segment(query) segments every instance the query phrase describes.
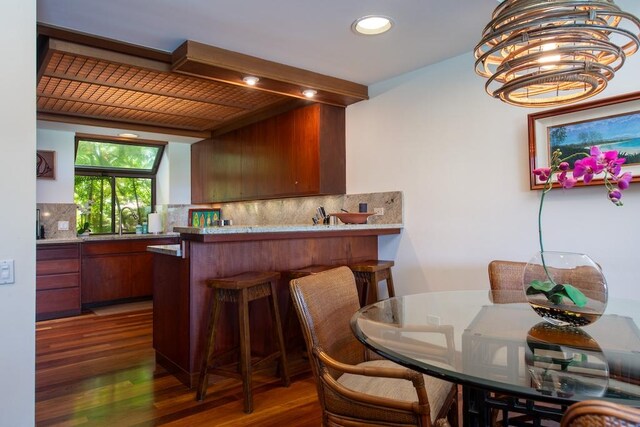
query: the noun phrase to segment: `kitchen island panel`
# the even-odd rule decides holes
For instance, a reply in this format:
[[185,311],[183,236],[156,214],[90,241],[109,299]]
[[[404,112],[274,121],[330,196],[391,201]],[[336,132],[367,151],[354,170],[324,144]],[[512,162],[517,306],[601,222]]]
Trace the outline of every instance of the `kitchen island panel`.
[[[158,324],[154,323],[154,347],[158,353],[157,362],[174,373],[186,384],[191,387],[196,385],[201,353],[208,320],[210,291],[205,282],[211,278],[232,276],[247,271],[285,271],[317,264],[341,266],[352,262],[378,258],[378,232],[370,231],[353,235],[327,235],[323,233],[292,233],[287,240],[280,235],[273,239],[247,240],[210,242],[184,241],[186,259],[154,252],[154,319],[158,317]],[[270,318],[266,303],[262,301],[253,301],[251,305],[251,336],[252,350],[257,354],[265,354],[273,349]],[[237,308],[232,304],[224,304],[219,332],[216,338],[216,352],[220,354],[234,347],[237,341]],[[282,320],[290,308],[290,297],[287,280],[284,276],[278,283],[278,294]],[[287,348],[291,348],[292,342],[285,342]],[[189,352],[185,360],[184,348]],[[167,272],[171,268],[176,269],[174,273]],[[236,235],[240,240],[246,236]]]

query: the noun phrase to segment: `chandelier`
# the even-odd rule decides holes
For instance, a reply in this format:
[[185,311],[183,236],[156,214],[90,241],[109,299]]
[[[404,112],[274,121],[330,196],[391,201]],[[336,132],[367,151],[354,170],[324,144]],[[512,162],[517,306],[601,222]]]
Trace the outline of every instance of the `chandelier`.
[[509,104],[528,107],[540,107],[565,104],[585,99],[600,93],[623,65],[626,58],[638,50],[640,43],[640,21],[634,15],[624,12],[611,0],[505,0],[493,12],[492,19],[483,31],[483,37],[475,49],[475,72],[488,79],[485,88],[488,94]]

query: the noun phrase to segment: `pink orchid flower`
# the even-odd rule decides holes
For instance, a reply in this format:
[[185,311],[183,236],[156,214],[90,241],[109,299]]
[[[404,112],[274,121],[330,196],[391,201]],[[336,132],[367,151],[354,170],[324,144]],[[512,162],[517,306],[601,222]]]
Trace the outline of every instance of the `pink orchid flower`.
[[[600,173],[605,169],[605,166],[601,164],[596,160],[596,156],[592,156],[579,160],[574,163],[574,167],[573,176],[576,178],[580,178],[582,177],[585,183],[590,183],[594,176]],[[593,154],[593,148],[596,148],[599,153],[600,150],[593,146],[592,151]]]
[[543,168],[538,168],[533,170],[533,174],[539,177],[539,178],[542,182],[546,182],[550,177],[551,171],[551,169],[547,167]]
[[611,191],[610,191],[608,195],[609,199],[615,204],[618,205],[622,205],[620,201],[622,197],[622,193],[619,189],[615,189]]
[[572,188],[576,185],[577,181],[577,179],[573,177],[567,176],[567,173],[568,172],[564,171],[559,174],[557,178],[559,183],[563,186],[562,187],[567,189]]
[[631,172],[625,172],[624,174],[617,178],[617,186],[620,190],[624,190],[628,188],[629,187],[632,176]]

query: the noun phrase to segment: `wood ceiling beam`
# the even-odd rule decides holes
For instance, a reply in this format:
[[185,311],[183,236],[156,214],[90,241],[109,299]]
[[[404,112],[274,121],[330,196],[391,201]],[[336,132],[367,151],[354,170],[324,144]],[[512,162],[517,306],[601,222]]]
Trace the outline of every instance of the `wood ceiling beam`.
[[74,115],[76,116],[63,115],[56,112],[39,112],[37,114],[37,120],[84,125],[91,126],[121,129],[144,132],[159,133],[196,138],[207,139],[211,137],[211,131],[201,131],[176,128],[159,125],[158,126],[145,124],[111,120],[100,119],[93,116],[86,116]]
[[367,86],[298,68],[219,48],[188,40],[172,53],[172,71],[195,76],[210,78],[214,80],[245,87],[247,86],[241,79],[248,75],[259,77],[260,81],[253,88],[297,98],[306,99],[302,93],[303,89],[313,89],[318,92],[312,101],[336,105],[345,106],[368,99],[368,90]]
[[65,41],[105,50],[124,54],[138,58],[143,58],[167,64],[171,64],[171,53],[164,51],[153,49],[132,44],[89,34],[77,31],[73,31],[59,27],[41,23],[37,23],[37,30],[38,35],[61,41]]

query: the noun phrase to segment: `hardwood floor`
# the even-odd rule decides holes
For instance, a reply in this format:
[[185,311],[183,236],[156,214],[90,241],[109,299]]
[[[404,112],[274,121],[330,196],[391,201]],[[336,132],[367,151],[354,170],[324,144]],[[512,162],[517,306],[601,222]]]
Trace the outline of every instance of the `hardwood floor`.
[[194,401],[195,394],[164,369],[156,366],[152,346],[152,310],[147,310],[103,316],[88,314],[77,317],[38,322],[36,326],[36,425],[41,426],[206,426],[320,426],[321,412],[312,375],[306,372],[293,375],[290,388],[283,388],[279,379],[267,372],[254,376],[254,413],[247,415],[242,412],[242,390],[239,381],[231,379],[221,379],[210,385],[206,399],[202,402]]

